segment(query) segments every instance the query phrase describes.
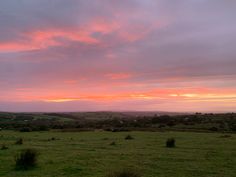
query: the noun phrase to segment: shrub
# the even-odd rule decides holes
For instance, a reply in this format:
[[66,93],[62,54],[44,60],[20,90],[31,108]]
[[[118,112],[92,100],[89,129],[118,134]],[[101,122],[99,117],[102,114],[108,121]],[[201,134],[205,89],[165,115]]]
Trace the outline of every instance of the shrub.
[[1,150],[5,150],[9,148],[7,146],[3,144],[1,147]]
[[113,146],[116,145],[116,142],[114,141],[109,144]]
[[32,129],[28,127],[24,127],[20,129],[20,132],[31,132],[32,130]]
[[130,140],[134,139],[131,135],[127,135],[125,138],[125,140]]
[[15,144],[18,145],[22,145],[23,143],[23,139],[22,138],[18,138],[20,139],[16,140]]
[[220,138],[228,138],[233,137],[231,135],[228,134],[220,136]]
[[50,128],[45,125],[42,125],[39,127],[39,131],[48,131],[49,129]]
[[164,128],[166,126],[163,124],[161,124],[157,127],[160,128]]
[[212,127],[208,129],[211,131],[218,131],[218,128],[216,127]]
[[171,138],[167,139],[166,143],[166,147],[171,148],[175,147],[175,139],[174,138]]
[[118,172],[114,172],[106,176],[109,177],[141,177],[141,175],[136,172],[133,171],[129,169],[124,169]]
[[22,150],[15,158],[15,165],[16,169],[23,170],[27,170],[31,168],[36,166],[37,160],[37,156],[38,154],[36,150],[32,149],[24,149],[26,150]]
[[229,129],[232,131],[236,131],[236,123],[232,122],[234,123],[230,123],[229,125]]
[[49,138],[48,141],[54,141],[58,139],[54,137],[53,137],[51,138]]

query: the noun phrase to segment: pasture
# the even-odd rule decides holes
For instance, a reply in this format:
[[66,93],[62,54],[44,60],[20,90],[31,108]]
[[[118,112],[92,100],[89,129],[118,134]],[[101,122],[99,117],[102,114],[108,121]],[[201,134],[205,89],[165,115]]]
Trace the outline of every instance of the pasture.
[[[63,132],[55,131],[33,132],[26,132],[6,131],[0,131],[0,146],[5,145],[9,149],[0,150],[0,176],[9,177],[106,177],[110,172],[126,169],[131,169],[137,172],[143,177],[235,177],[236,171],[236,134],[210,133],[178,132],[110,132],[102,131],[80,132]],[[15,155],[25,148],[31,148],[36,149],[39,153],[37,166],[29,170],[15,170]],[[172,148],[167,148],[165,144],[167,139],[173,137],[176,141],[176,147]],[[19,145],[15,144],[18,138],[23,138],[23,144]],[[126,135],[131,135],[132,139],[125,139]]]

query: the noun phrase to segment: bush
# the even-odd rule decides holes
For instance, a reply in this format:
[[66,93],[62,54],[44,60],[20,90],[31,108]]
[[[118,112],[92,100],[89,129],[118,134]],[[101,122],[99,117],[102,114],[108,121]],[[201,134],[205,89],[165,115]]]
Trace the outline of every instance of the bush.
[[48,139],[48,141],[52,141],[59,140],[59,138],[51,137],[53,138]]
[[212,127],[208,129],[211,131],[218,131],[218,128],[216,127]]
[[130,140],[134,139],[131,135],[127,135],[125,138],[125,140]]
[[32,130],[32,129],[28,127],[24,127],[20,129],[20,132],[31,132]]
[[109,177],[141,177],[141,175],[136,172],[133,171],[129,169],[124,169],[118,172],[114,172],[106,176]]
[[22,145],[23,143],[23,139],[22,138],[18,138],[20,139],[16,140],[15,144],[18,145]]
[[114,141],[109,144],[113,146],[116,145],[116,142]]
[[232,136],[228,134],[227,134],[220,136],[220,138],[231,138]]
[[166,143],[166,147],[172,148],[175,147],[175,139],[174,138],[171,138],[167,139]]
[[37,156],[38,154],[36,150],[32,149],[26,149],[22,151],[20,151],[22,152],[18,154],[15,158],[15,165],[16,169],[23,170],[27,170],[31,168],[36,166],[37,160]]
[[1,150],[5,150],[9,148],[7,146],[3,144],[1,147]]
[[230,130],[232,131],[236,131],[236,123],[230,123],[229,126]]

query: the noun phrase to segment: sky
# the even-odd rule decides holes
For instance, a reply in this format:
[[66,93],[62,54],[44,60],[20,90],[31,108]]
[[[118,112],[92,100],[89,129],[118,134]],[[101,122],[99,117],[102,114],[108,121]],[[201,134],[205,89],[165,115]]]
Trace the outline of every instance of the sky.
[[0,2],[0,111],[30,112],[51,111],[153,111],[188,112],[236,112],[236,0],[230,0],[8,0]]

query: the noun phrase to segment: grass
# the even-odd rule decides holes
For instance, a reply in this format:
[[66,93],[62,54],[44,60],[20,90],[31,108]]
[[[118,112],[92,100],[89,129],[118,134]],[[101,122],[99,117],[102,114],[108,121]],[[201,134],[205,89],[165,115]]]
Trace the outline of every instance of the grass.
[[[22,177],[59,177],[75,177],[79,176],[84,177],[105,177],[109,171],[115,171],[126,168],[131,169],[136,169],[141,172],[142,177],[234,177],[236,173],[236,135],[232,134],[226,138],[221,137],[225,134],[215,133],[202,133],[180,132],[129,132],[130,135],[136,138],[131,141],[127,141],[123,138],[127,135],[127,132],[52,132],[28,132],[24,133],[11,131],[0,131],[0,144],[4,144],[10,148],[0,152],[0,176],[9,177],[21,176]],[[37,149],[40,154],[37,167],[28,171],[18,171],[14,169],[15,162],[14,157],[22,150],[28,148]],[[178,146],[175,148],[166,148],[166,140],[170,137],[175,137],[178,141]],[[25,141],[21,146],[15,145],[15,141],[22,137]],[[55,141],[47,141],[53,137],[58,140]],[[116,142],[115,146],[110,145],[112,141]]]

